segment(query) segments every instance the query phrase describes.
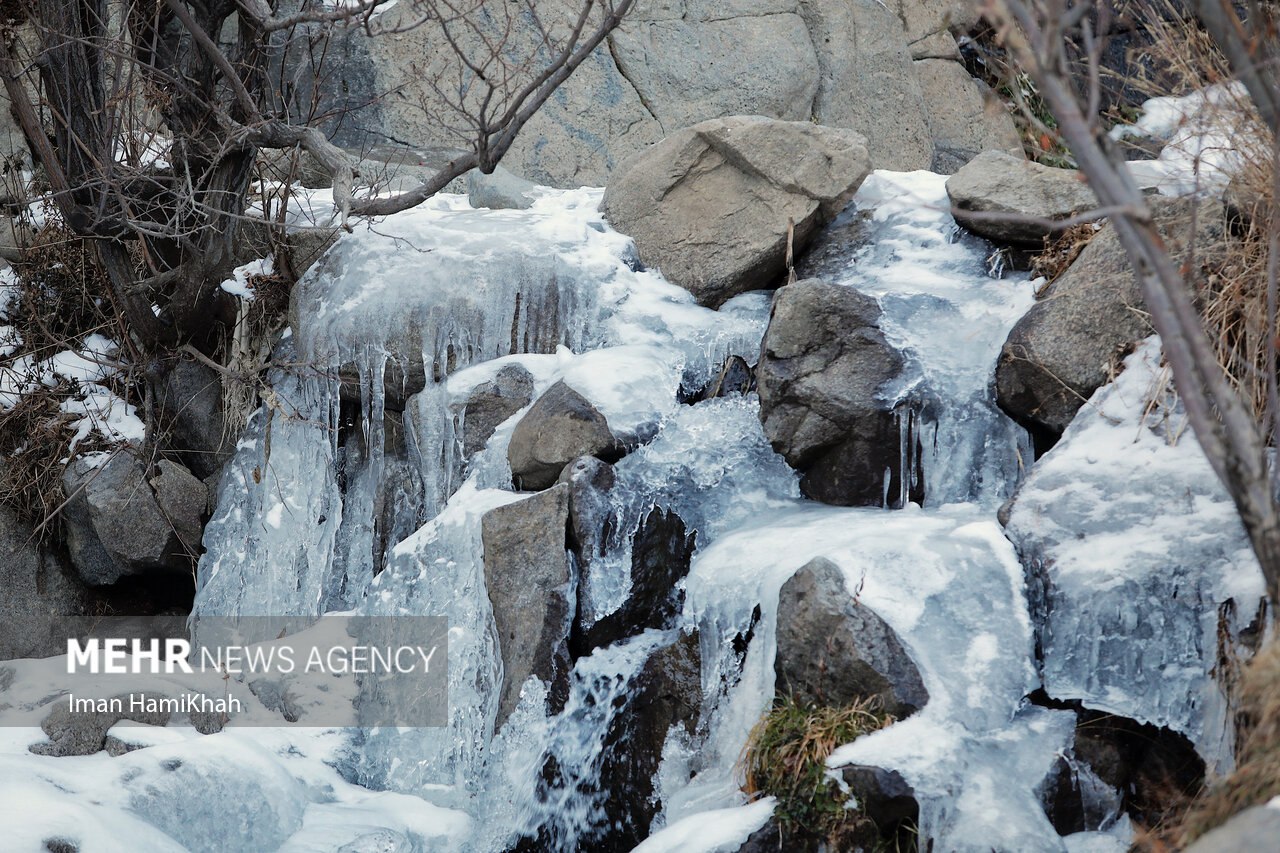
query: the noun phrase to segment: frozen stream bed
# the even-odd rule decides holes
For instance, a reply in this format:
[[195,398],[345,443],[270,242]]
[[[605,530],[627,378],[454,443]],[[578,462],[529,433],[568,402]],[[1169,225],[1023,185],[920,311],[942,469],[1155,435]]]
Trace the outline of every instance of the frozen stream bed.
[[[478,211],[447,195],[344,238],[298,287],[293,328],[272,375],[277,404],[255,413],[226,472],[217,509],[206,531],[193,624],[214,616],[272,616],[295,628],[329,612],[449,616],[450,725],[436,729],[307,728],[305,720],[261,729],[232,723],[213,736],[185,727],[116,726],[142,748],[121,756],[34,756],[43,711],[65,670],[63,659],[0,663],[0,684],[31,725],[0,730],[0,818],[6,850],[39,850],[50,837],[73,840],[81,853],[101,851],[503,851],[538,827],[554,824],[557,849],[573,850],[598,827],[602,806],[590,792],[617,694],[667,636],[652,632],[578,659],[562,711],[548,715],[534,680],[496,733],[498,665],[480,536],[480,517],[515,500],[506,453],[519,411],[469,460],[461,459],[458,404],[507,364],[527,368],[539,393],[561,380],[592,402],[635,446],[617,465],[611,512],[615,531],[631,532],[655,503],[678,514],[698,534],[678,627],[698,629],[706,737],[669,739],[654,789],[663,806],[641,851],[734,851],[770,818],[772,801],[747,802],[736,773],[748,732],[773,701],[776,612],[781,585],[808,560],[823,556],[842,569],[848,592],[892,626],[920,671],[931,700],[915,716],[836,750],[828,765],[867,764],[898,770],[920,802],[920,833],[938,851],[1124,850],[1128,822],[1063,839],[1049,823],[1038,790],[1073,740],[1076,714],[1027,701],[1042,683],[1024,569],[995,517],[1032,459],[1027,435],[994,407],[990,387],[995,358],[1009,330],[1035,298],[1026,276],[988,276],[988,244],[958,232],[948,213],[941,175],[876,172],[844,216],[862,219],[861,235],[823,274],[880,301],[886,338],[907,358],[903,381],[883,394],[923,424],[925,501],[899,510],[830,507],[800,498],[796,474],[768,447],[754,395],[685,405],[678,392],[701,386],[730,354],[755,362],[768,317],[770,294],[746,293],[714,312],[635,262],[629,240],[600,220],[598,190],[545,191],[530,211]],[[628,543],[622,535],[599,556],[618,570],[584,599],[603,617],[628,594]],[[1248,557],[1235,548],[1223,560],[1224,594],[1249,595]],[[571,783],[549,798],[541,783],[547,754]],[[739,674],[733,639],[753,635]],[[1184,718],[1160,705],[1147,718],[1173,724]],[[1060,661],[1049,669],[1058,683],[1072,684]],[[385,424],[392,408],[403,421],[394,437]],[[299,360],[325,369],[290,371]]]

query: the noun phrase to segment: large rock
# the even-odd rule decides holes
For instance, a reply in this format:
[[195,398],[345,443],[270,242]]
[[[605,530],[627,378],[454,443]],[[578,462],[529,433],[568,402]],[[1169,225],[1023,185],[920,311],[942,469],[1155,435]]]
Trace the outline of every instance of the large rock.
[[794,222],[795,247],[803,248],[817,228],[845,207],[871,169],[863,138],[856,133],[799,122],[781,122],[751,115],[704,122],[677,132],[625,164],[606,191],[602,208],[614,227],[634,238],[643,262],[660,268],[669,280],[691,291],[703,305],[716,306],[744,291],[772,286],[785,268],[788,221]]
[[1202,836],[1186,849],[1186,853],[1221,853],[1225,851],[1258,851],[1274,849],[1280,834],[1280,808],[1270,804],[1248,808],[1238,813],[1225,823]]
[[877,397],[884,384],[900,374],[904,362],[877,327],[881,310],[874,299],[849,288],[809,278],[778,290],[756,370],[764,434],[792,467],[805,473],[800,488],[812,498],[841,505],[879,505],[883,500],[885,471],[900,468],[899,430],[895,416]]
[[48,742],[31,745],[30,751],[37,754],[61,757],[95,754],[104,748],[108,731],[121,720],[125,719],[153,726],[167,726],[171,714],[167,711],[133,710],[131,700],[133,694],[123,694],[114,698],[119,699],[123,710],[83,711],[71,712],[70,702],[59,702],[42,722],[41,727],[48,738]]
[[463,453],[468,457],[483,448],[498,426],[532,401],[534,392],[533,376],[519,364],[509,364],[500,369],[494,379],[481,384],[472,390],[463,409]]
[[[1029,217],[1053,220],[1065,219],[1097,207],[1096,199],[1079,171],[1046,166],[1001,151],[989,150],[980,154],[953,175],[946,184],[956,221],[973,232],[998,242],[1014,243],[1039,248],[1051,230],[1041,222],[1029,221]],[[989,214],[991,218],[971,216],[970,213]]]
[[[1022,423],[1054,434],[1061,433],[1090,395],[1105,383],[1129,345],[1151,333],[1144,300],[1128,259],[1112,227],[1104,226],[1063,275],[1053,282],[1012,329],[1001,352],[996,371],[997,398],[1000,406]],[[1192,247],[1203,258],[1223,236],[1223,216],[1217,203],[1198,208],[1190,201],[1154,198],[1150,202],[1160,231],[1178,264],[1183,263]],[[1193,213],[1196,231],[1192,239]]]
[[168,511],[158,503],[145,464],[130,452],[124,450],[103,461],[78,458],[67,467],[62,481],[67,500],[63,511],[68,551],[81,577],[91,585],[111,584],[123,577],[155,571],[190,571],[190,552],[178,536],[179,527],[198,545],[192,526],[199,527],[196,505],[202,514],[204,503],[192,498],[192,481],[203,491],[203,484],[175,465],[162,477]]
[[888,712],[902,719],[923,707],[929,698],[919,672],[892,628],[867,607],[856,602],[849,593],[841,569],[823,557],[810,561],[783,585],[779,596],[775,666],[778,689],[803,701],[837,707],[872,698],[879,698]]
[[4,591],[0,598],[0,660],[57,655],[66,653],[65,625],[75,618],[88,615],[93,610],[94,596],[67,565],[53,553],[41,547],[31,526],[22,522],[10,509],[0,507],[0,588]]
[[[747,114],[847,128],[866,135],[877,168],[927,169],[933,157],[922,88],[911,72],[911,58],[955,53],[955,43],[946,28],[953,3],[913,0],[888,5],[872,0],[656,0],[635,5],[619,28],[572,75],[526,125],[502,163],[521,177],[556,186],[604,185],[622,161],[682,127],[727,115]],[[357,27],[331,44],[327,68],[342,84],[318,92],[325,113],[344,117],[328,129],[339,144],[362,149],[371,141],[414,140],[425,149],[457,146],[458,140],[444,132],[438,116],[451,114],[433,77],[456,74],[455,63],[437,25],[405,28],[419,12],[401,3],[380,13],[379,28],[404,28],[393,37],[367,39]],[[499,12],[478,20],[517,57],[545,49],[538,23],[559,37],[582,7],[574,0],[539,0],[536,23],[523,4],[508,4],[516,13],[510,22]]]
[[223,395],[221,378],[212,368],[193,360],[180,360],[174,364],[160,386],[159,420],[166,433],[168,451],[180,455],[191,471],[201,478],[206,478],[219,472],[235,450],[235,437],[229,435],[223,410]]
[[518,705],[524,684],[532,675],[549,685],[554,701],[563,701],[570,669],[568,639],[576,601],[575,578],[566,547],[569,495],[569,487],[562,484],[523,500],[489,511],[481,520],[486,585],[493,610],[503,668],[497,723],[499,727]]
[[600,788],[610,794],[602,802],[602,813],[595,827],[580,839],[581,849],[610,850],[631,850],[648,835],[651,823],[664,805],[656,798],[658,774],[668,736],[673,731],[687,738],[697,733],[702,703],[701,661],[697,633],[688,633],[653,653],[629,685],[627,704],[612,720],[605,734],[599,780]]
[[914,69],[926,103],[934,150],[932,170],[942,173],[954,173],[983,151],[998,150],[1018,158],[1022,157],[1021,141],[1011,116],[990,89],[977,80],[973,79],[959,62],[947,59],[931,58],[914,62]]
[[508,448],[508,459],[514,480],[520,488],[531,490],[545,489],[554,484],[567,464],[581,456],[597,456],[612,462],[622,455],[620,444],[611,431],[605,417],[584,397],[561,380],[547,390],[521,419],[513,432]]

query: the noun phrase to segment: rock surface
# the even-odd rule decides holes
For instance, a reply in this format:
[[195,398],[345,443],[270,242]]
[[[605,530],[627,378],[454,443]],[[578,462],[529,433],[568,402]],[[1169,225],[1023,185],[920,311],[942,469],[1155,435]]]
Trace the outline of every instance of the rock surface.
[[822,557],[808,563],[783,585],[779,597],[775,667],[778,689],[803,701],[837,707],[872,698],[879,698],[888,712],[901,719],[922,708],[929,699],[917,668],[903,647],[895,631],[867,607],[856,602],[847,589],[841,569]]
[[971,77],[959,62],[940,58],[929,58],[914,62],[914,69],[926,104],[934,151],[932,170],[944,174],[954,173],[985,150],[998,150],[1018,158],[1022,157],[1021,141],[1011,116],[988,87]]
[[530,676],[541,679],[562,702],[569,672],[568,639],[576,601],[573,570],[565,548],[570,488],[562,484],[523,500],[491,510],[481,520],[486,586],[493,609],[503,667],[503,679],[496,725],[500,727],[518,704],[524,684]]
[[1207,833],[1185,849],[1185,853],[1221,853],[1225,851],[1259,851],[1273,848],[1280,835],[1280,809],[1270,805],[1252,807],[1238,813],[1222,825]]
[[468,457],[483,448],[498,426],[532,401],[534,392],[533,376],[522,366],[512,363],[500,369],[494,379],[477,386],[471,393],[463,409],[463,453]]
[[[1060,434],[1091,394],[1108,380],[1125,349],[1151,332],[1144,301],[1127,256],[1110,226],[1104,226],[1082,251],[1074,263],[1045,290],[1035,305],[1013,327],[1001,352],[995,372],[998,404],[1020,422]],[[1192,202],[1154,197],[1150,202],[1160,231],[1178,264],[1184,262],[1192,245],[1201,258],[1224,235],[1220,207],[1206,205],[1197,210]],[[1197,230],[1194,240],[1189,238],[1194,215]]]
[[899,430],[895,416],[877,396],[882,387],[901,372],[903,361],[877,327],[881,310],[874,299],[852,289],[810,278],[779,289],[776,295],[757,370],[760,415],[766,437],[791,466],[805,473],[800,486],[810,498],[842,505],[878,505],[883,502],[885,470],[899,468]]
[[202,478],[216,474],[231,457],[235,446],[235,439],[226,435],[221,378],[212,368],[192,360],[181,360],[174,365],[161,386],[160,420],[167,433],[167,450],[180,456],[194,474]]
[[581,456],[596,456],[611,461],[621,457],[621,447],[611,431],[605,418],[589,401],[563,381],[559,381],[542,395],[516,425],[508,447],[508,458],[514,481],[523,490],[537,490],[551,487],[569,463]]
[[[69,554],[81,577],[91,585],[111,584],[123,577],[155,571],[190,571],[189,555],[178,538],[175,524],[157,501],[142,461],[126,450],[116,454],[99,465],[79,457],[65,470],[63,485],[68,499],[63,511]],[[180,481],[176,472],[181,467],[174,465],[165,481],[167,500],[180,525],[185,528],[192,523],[190,497],[192,480],[203,492],[204,486],[188,474]],[[198,505],[202,513],[207,496]]]
[[491,174],[486,175],[478,170],[473,170],[467,174],[467,193],[470,204],[475,208],[504,209],[527,209],[533,205],[533,198],[529,193],[536,188],[534,184],[515,175],[499,165]]
[[[525,127],[502,164],[521,177],[552,186],[603,185],[623,160],[684,126],[729,115],[757,115],[851,129],[866,136],[876,167],[906,170],[930,167],[933,154],[925,102],[910,65],[913,58],[955,54],[955,42],[947,28],[968,29],[962,4],[915,0],[884,4],[871,0],[742,0],[718,4],[707,0],[661,0],[637,4],[607,41],[584,62]],[[438,94],[429,84],[432,73],[451,71],[447,47],[436,27],[424,26],[400,32],[393,38],[366,39],[354,31],[331,49],[331,71],[344,85],[320,93],[327,107],[347,117],[332,129],[338,143],[360,149],[372,138],[384,141],[411,139],[428,148],[458,144],[444,137],[428,116],[441,113]],[[500,13],[488,20],[516,55],[538,48],[542,37],[527,17],[516,13],[509,27]],[[553,33],[561,32],[580,7],[569,0],[546,0],[537,4],[538,16]],[[413,9],[389,7],[379,15],[380,26],[393,29],[413,21]],[[377,97],[394,88],[401,97]]]
[[39,546],[31,526],[22,522],[8,508],[0,508],[0,587],[5,591],[0,597],[0,660],[66,654],[66,635],[62,630],[69,620],[90,614],[94,596],[61,558]]
[[794,248],[801,249],[819,226],[829,220],[846,205],[871,169],[863,138],[853,132],[822,127],[805,122],[782,122],[751,115],[704,122],[677,132],[624,164],[607,189],[601,208],[616,229],[634,238],[644,264],[659,267],[667,279],[692,292],[701,304],[716,307],[741,292],[772,286],[785,268],[788,221],[794,222]]
[[[1055,220],[1068,218],[1098,206],[1094,196],[1078,171],[1050,167],[999,151],[984,151],[957,171],[947,182],[946,188],[953,206],[953,214],[957,222],[974,233],[992,240],[1039,248],[1050,231],[1044,224],[1025,220],[1029,217]],[[971,213],[1008,215],[989,219],[970,216]]]
[[92,755],[104,749],[108,730],[121,720],[126,719],[152,726],[166,726],[171,715],[166,711],[131,710],[129,694],[121,696],[123,711],[71,711],[69,703],[59,703],[45,718],[41,724],[41,728],[49,738],[49,742],[31,745],[30,751],[37,754],[62,757],[69,756]]

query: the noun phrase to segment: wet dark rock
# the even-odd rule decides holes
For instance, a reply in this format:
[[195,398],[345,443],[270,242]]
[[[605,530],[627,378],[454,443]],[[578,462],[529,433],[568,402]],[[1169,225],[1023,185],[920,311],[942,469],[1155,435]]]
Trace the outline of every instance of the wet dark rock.
[[574,658],[584,656],[594,650],[637,635],[647,629],[666,629],[672,627],[683,606],[684,594],[680,584],[688,573],[695,544],[696,534],[688,532],[682,519],[676,513],[654,506],[641,523],[632,541],[631,582],[630,594],[619,609],[588,626],[583,625],[581,611],[572,644]]
[[885,498],[885,471],[895,479],[901,474],[900,431],[897,415],[878,398],[882,387],[901,373],[904,361],[879,331],[880,310],[876,300],[852,289],[810,278],[782,288],[777,292],[756,373],[764,434],[793,468],[804,473],[800,489],[811,498],[838,505],[881,505]]
[[919,807],[913,789],[897,771],[866,765],[847,765],[841,769],[841,777],[858,803],[859,810],[873,821],[882,839],[892,839],[900,830],[916,827],[919,816]]
[[755,388],[754,371],[749,363],[740,356],[732,355],[725,360],[717,374],[698,391],[684,402],[695,403],[722,397],[745,395]]
[[0,602],[0,660],[50,656],[66,653],[65,625],[73,619],[89,615],[95,608],[96,596],[58,555],[40,544],[31,525],[24,523],[8,508],[0,508]]
[[566,547],[570,487],[562,484],[525,499],[492,510],[483,516],[481,523],[486,585],[493,610],[504,674],[496,726],[500,726],[518,705],[522,688],[530,676],[541,679],[551,689],[553,706],[564,699],[570,669],[568,639],[576,602],[576,580]]
[[595,456],[606,461],[615,461],[622,456],[623,448],[610,429],[606,419],[589,401],[561,380],[547,390],[521,419],[513,432],[508,449],[508,457],[514,481],[519,488],[527,490],[545,489],[555,483],[566,465],[581,456]]
[[918,670],[892,628],[866,606],[855,601],[847,589],[841,569],[824,558],[814,559],[799,570],[782,588],[779,597],[775,667],[778,690],[817,705],[842,706],[877,697],[888,712],[901,719],[922,708],[929,699]]

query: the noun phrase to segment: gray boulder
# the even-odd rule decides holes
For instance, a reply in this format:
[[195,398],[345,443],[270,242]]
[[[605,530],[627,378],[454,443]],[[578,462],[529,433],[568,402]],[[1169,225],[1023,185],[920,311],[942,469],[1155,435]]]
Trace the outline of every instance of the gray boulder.
[[962,0],[891,0],[889,5],[901,19],[911,56],[916,60],[935,58],[959,59],[960,53],[954,37],[967,35],[978,23],[980,19],[978,4]]
[[160,422],[166,433],[166,451],[178,454],[197,476],[205,478],[218,473],[231,456],[235,447],[235,437],[228,436],[223,408],[222,384],[218,373],[211,368],[193,360],[181,360],[174,364],[161,385],[159,408]]
[[881,310],[874,299],[849,288],[810,278],[782,288],[776,294],[757,369],[760,415],[766,437],[792,467],[805,473],[800,486],[810,498],[841,505],[880,505],[884,494],[884,471],[900,468],[900,436],[895,416],[877,397],[879,390],[902,371],[903,361],[877,328]]
[[71,711],[70,702],[60,702],[43,720],[41,727],[49,739],[46,743],[32,744],[30,751],[37,754],[62,757],[67,756],[94,754],[104,749],[108,731],[122,719],[126,719],[154,726],[166,726],[171,715],[166,711],[131,710],[130,693],[118,697],[123,707],[123,711]]
[[[945,184],[956,221],[974,233],[995,241],[1040,247],[1050,230],[1044,223],[1026,220],[1026,216],[1054,220],[1066,219],[1098,206],[1094,194],[1077,170],[1053,168],[1000,151],[990,150],[980,154],[956,172]],[[1003,215],[990,218],[977,218],[970,213]]]
[[830,220],[848,203],[871,169],[864,139],[856,133],[799,122],[784,122],[756,116],[740,116],[704,122],[677,132],[624,164],[608,187],[602,208],[614,227],[634,238],[642,261],[660,268],[668,279],[693,293],[701,304],[714,307],[740,293],[773,285],[784,270],[789,220],[794,223],[795,249],[803,248],[819,226]]
[[929,698],[918,671],[893,629],[865,605],[857,603],[848,592],[841,569],[822,557],[810,561],[782,586],[779,597],[775,667],[778,689],[807,702],[837,707],[872,698],[879,698],[888,712],[902,719],[923,707]]
[[209,492],[205,484],[184,467],[169,460],[161,459],[156,463],[157,473],[149,482],[155,495],[157,506],[169,523],[182,551],[193,557],[199,556],[204,523],[209,503]]
[[1010,115],[989,87],[971,77],[960,63],[949,59],[930,58],[914,62],[914,70],[925,100],[934,150],[932,170],[942,173],[954,173],[983,151],[997,150],[1022,159],[1022,147],[1019,135]]
[[463,454],[468,457],[483,448],[498,426],[532,401],[534,392],[534,381],[532,375],[523,367],[517,364],[509,364],[500,369],[494,379],[483,383],[472,390],[463,408]]
[[130,452],[123,451],[98,464],[79,458],[70,463],[64,473],[63,486],[67,499],[63,512],[68,550],[74,565],[85,582],[94,585],[111,584],[123,577],[154,571],[190,571],[190,556],[175,532],[177,525],[186,527],[199,521],[191,516],[193,509],[190,502],[191,480],[203,490],[203,484],[193,478],[179,480],[175,465],[165,482],[166,496],[170,510],[179,518],[176,526],[156,499],[144,463]]
[[587,400],[563,381],[559,381],[544,393],[515,426],[508,448],[508,457],[514,481],[521,489],[538,490],[547,488],[554,484],[567,464],[581,456],[597,456],[612,462],[622,455],[620,446],[603,415]]
[[[996,371],[997,400],[1002,408],[1024,424],[1060,434],[1090,395],[1107,381],[1120,357],[1131,344],[1151,333],[1144,300],[1128,259],[1111,226],[1104,226],[1067,270],[1047,288],[1035,305],[1013,327],[1001,352]],[[1192,247],[1201,258],[1222,239],[1224,226],[1221,208],[1216,203],[1199,208],[1189,201],[1153,197],[1150,201],[1160,231],[1178,264],[1183,263]],[[1191,233],[1193,214],[1196,228],[1194,239]]]
[[522,178],[499,166],[492,173],[487,175],[475,169],[466,174],[468,200],[473,207],[495,209],[527,209],[533,205],[533,199],[529,192],[537,188],[535,184]]
[[1227,822],[1205,834],[1185,849],[1185,853],[1222,853],[1226,851],[1258,851],[1275,849],[1280,833],[1280,809],[1267,804],[1246,809],[1231,817]]
[[69,567],[54,554],[41,547],[31,526],[22,522],[10,509],[0,507],[0,587],[5,591],[0,597],[0,660],[58,655],[67,652],[65,627],[70,621],[92,613],[95,597]]
[[552,692],[552,704],[563,701],[570,669],[568,638],[576,600],[574,572],[566,550],[566,533],[569,504],[569,487],[562,484],[518,502],[491,510],[481,520],[486,585],[493,610],[503,668],[503,678],[496,726],[501,726],[518,704],[522,688],[531,675],[545,682]]
[[583,584],[580,588],[580,597],[588,585],[590,563],[605,554],[616,534],[618,515],[612,491],[616,483],[616,474],[613,465],[591,456],[583,456],[564,468],[557,482],[569,485],[570,492],[570,541],[583,572]]

